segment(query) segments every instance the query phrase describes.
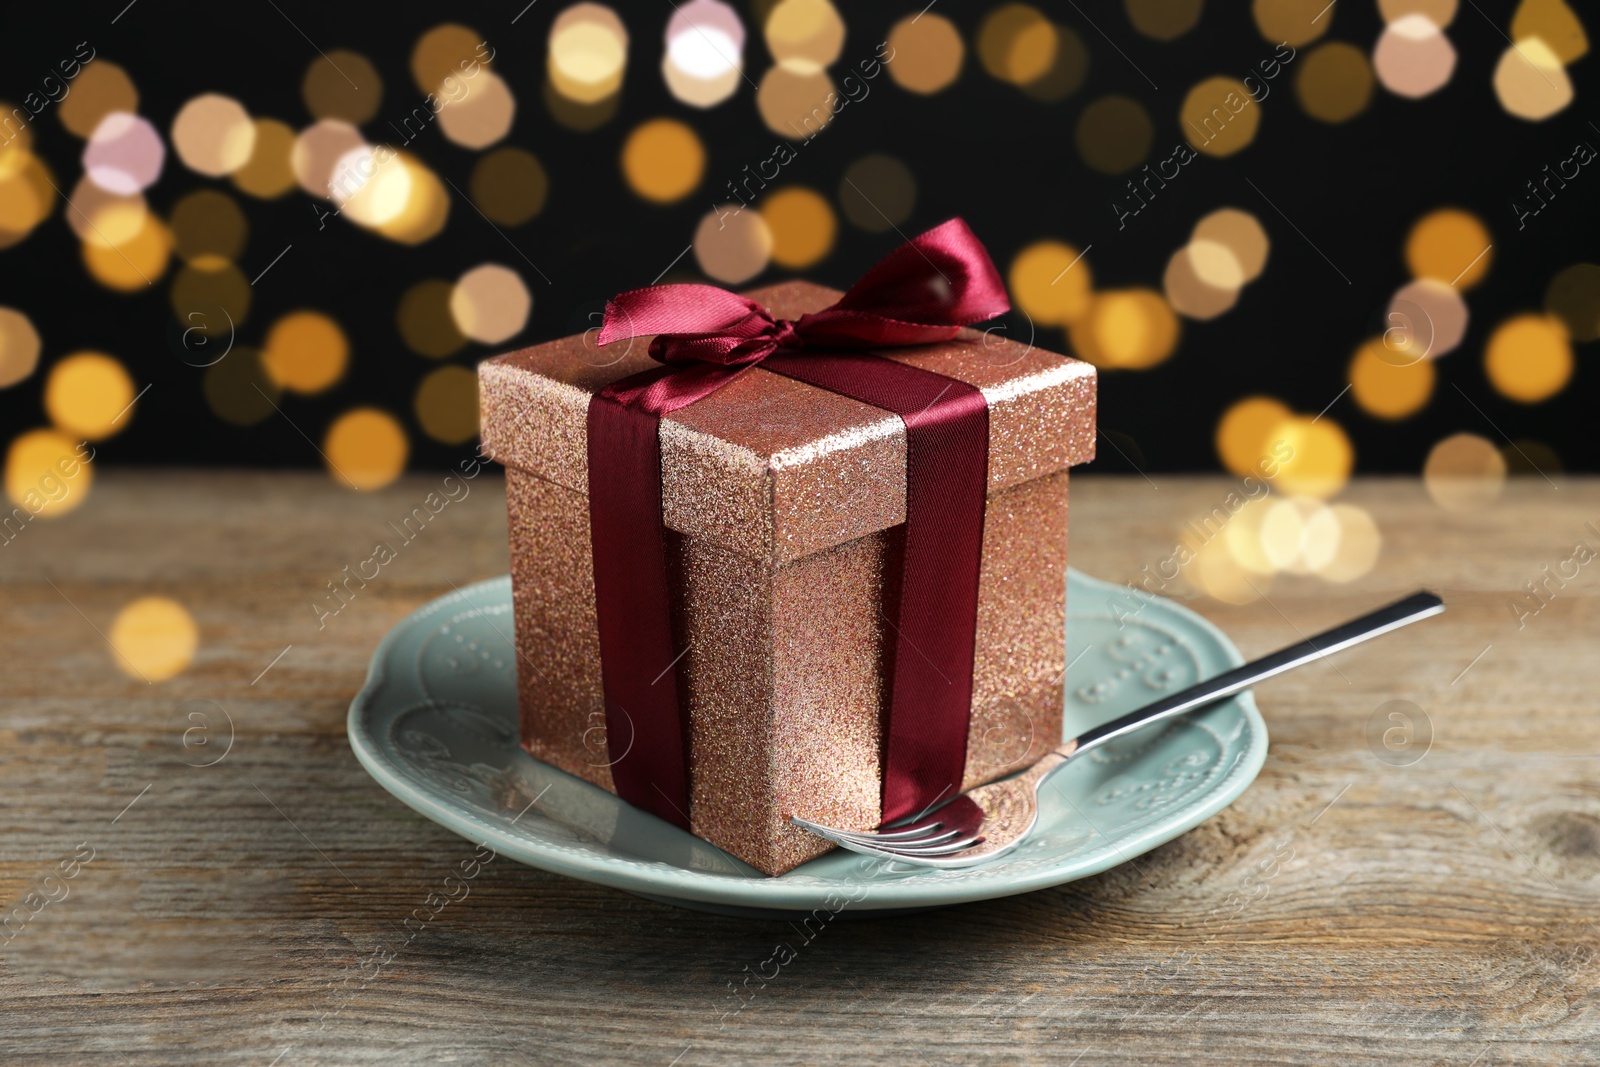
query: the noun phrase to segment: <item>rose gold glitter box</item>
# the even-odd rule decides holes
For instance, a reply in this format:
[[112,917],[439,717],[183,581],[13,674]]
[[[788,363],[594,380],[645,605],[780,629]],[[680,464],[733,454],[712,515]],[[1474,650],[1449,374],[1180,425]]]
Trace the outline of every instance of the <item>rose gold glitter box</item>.
[[[787,822],[792,813],[838,827],[871,828],[880,820],[880,717],[887,696],[881,666],[888,627],[880,610],[885,549],[906,508],[904,424],[891,413],[758,368],[661,422],[664,516],[674,601],[674,646],[688,648],[680,665],[690,720],[691,822],[695,833],[764,872],[779,875],[833,847]],[[1097,377],[1092,366],[1001,337],[968,331],[957,341],[882,353],[982,388],[990,408],[989,494],[985,516],[972,712],[964,786],[995,780],[1032,762],[1061,740],[1069,467],[1093,458]],[[651,366],[647,338],[595,348],[592,331],[497,357],[480,366],[483,437],[489,453],[506,466],[522,740],[531,755],[614,792],[608,767],[587,505],[586,412],[593,391]],[[781,317],[795,318],[835,302],[840,292],[793,281],[747,294]]]

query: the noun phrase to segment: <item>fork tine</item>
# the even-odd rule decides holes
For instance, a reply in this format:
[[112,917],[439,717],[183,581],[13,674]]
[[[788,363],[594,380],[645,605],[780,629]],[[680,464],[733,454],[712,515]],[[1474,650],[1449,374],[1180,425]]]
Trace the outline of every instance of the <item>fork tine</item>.
[[881,844],[886,847],[916,846],[929,845],[944,842],[963,835],[963,831],[956,829],[940,830],[927,832],[915,837],[888,838],[868,832],[834,831],[838,836],[851,838],[869,844]]
[[971,836],[937,845],[922,847],[888,847],[878,850],[884,853],[911,858],[949,855],[967,850],[986,840],[981,836]]
[[794,823],[812,832],[834,840],[848,838],[866,843],[887,842],[925,843],[938,835],[946,838],[960,832],[955,830],[945,830],[943,821],[896,831],[879,832],[845,830],[816,823],[798,816],[791,816]]

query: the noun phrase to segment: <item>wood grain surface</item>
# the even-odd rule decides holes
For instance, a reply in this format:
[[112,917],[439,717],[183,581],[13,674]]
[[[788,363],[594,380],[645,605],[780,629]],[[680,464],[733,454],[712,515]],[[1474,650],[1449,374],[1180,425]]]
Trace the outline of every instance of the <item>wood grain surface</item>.
[[[1585,541],[1600,548],[1600,480],[1515,478],[1495,504],[1465,515],[1439,509],[1415,479],[1355,482],[1341,498],[1370,509],[1385,538],[1376,570],[1350,585],[1281,576],[1263,601],[1241,606],[1192,600],[1253,656],[1425,585],[1447,597],[1447,615],[1258,687],[1272,742],[1261,778],[1227,811],[1133,863],[1060,888],[913,917],[833,924],[738,1013],[728,987],[796,934],[786,924],[694,914],[498,859],[409,943],[399,925],[474,848],[391,799],[358,766],[345,741],[345,714],[379,638],[404,614],[455,585],[505,572],[503,485],[484,474],[339,613],[317,623],[327,584],[440,482],[414,475],[379,493],[351,495],[320,475],[109,471],[76,513],[30,524],[0,551],[0,910],[32,914],[0,949],[0,1064],[617,1063],[637,1065],[879,1063],[1526,1064],[1600,1061],[1600,562],[1586,567],[1520,625],[1511,600]],[[1072,563],[1094,576],[1124,581],[1170,553],[1179,526],[1223,499],[1229,481],[1169,477],[1081,480],[1073,486]],[[190,668],[151,685],[120,672],[103,637],[119,607],[145,594],[176,598],[197,620],[201,643]],[[1420,707],[1404,760],[1379,743],[1391,699]]]

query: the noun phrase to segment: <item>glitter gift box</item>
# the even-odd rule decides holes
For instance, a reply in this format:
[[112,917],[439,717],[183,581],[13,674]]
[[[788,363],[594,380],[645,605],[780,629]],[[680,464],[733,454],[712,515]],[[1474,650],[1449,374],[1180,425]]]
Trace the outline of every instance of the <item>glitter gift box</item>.
[[[879,823],[886,619],[881,609],[886,552],[906,513],[905,425],[892,413],[759,368],[661,422],[662,482],[674,632],[689,721],[690,820],[693,832],[764,872],[777,875],[829,850],[832,845],[788,823],[791,813],[843,828],[871,828]],[[955,341],[878,353],[977,386],[989,405],[990,437],[972,700],[964,789],[1002,777],[1038,759],[1061,739],[1068,468],[1094,456],[1096,381],[1093,366],[990,333],[967,330]],[[533,756],[614,793],[608,757],[587,500],[586,417],[591,395],[613,382],[653,366],[646,338],[597,348],[592,331],[487,360],[480,368],[483,438],[488,452],[506,467],[522,741]],[[794,318],[832,304],[841,294],[809,283],[792,282],[748,293],[777,317]]]

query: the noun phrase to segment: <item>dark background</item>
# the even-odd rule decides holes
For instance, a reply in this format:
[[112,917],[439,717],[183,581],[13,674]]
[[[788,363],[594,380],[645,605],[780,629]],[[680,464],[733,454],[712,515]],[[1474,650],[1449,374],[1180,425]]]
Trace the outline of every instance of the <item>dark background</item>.
[[[1568,470],[1600,466],[1600,448],[1582,414],[1597,381],[1589,346],[1578,346],[1575,377],[1555,399],[1526,407],[1498,396],[1482,372],[1484,338],[1507,314],[1540,308],[1551,275],[1595,255],[1596,206],[1588,172],[1520,233],[1510,205],[1526,181],[1598,135],[1590,123],[1594,57],[1570,65],[1577,100],[1542,124],[1507,115],[1490,85],[1515,5],[1464,2],[1447,32],[1460,57],[1448,87],[1418,102],[1376,88],[1370,108],[1342,126],[1310,119],[1293,96],[1293,65],[1273,84],[1254,143],[1226,160],[1202,155],[1121,233],[1110,205],[1125,180],[1089,170],[1072,143],[1082,107],[1110,92],[1136,97],[1155,121],[1151,163],[1180,141],[1178,110],[1190,86],[1215,73],[1242,77],[1272,53],[1242,0],[1208,2],[1197,29],[1165,44],[1135,33],[1119,3],[1039,5],[1082,37],[1092,57],[1086,84],[1061,102],[1043,103],[985,73],[973,51],[976,28],[993,3],[941,0],[934,10],[955,22],[969,46],[963,73],[949,90],[917,97],[882,76],[786,169],[781,183],[805,184],[835,201],[844,168],[869,151],[889,152],[909,165],[919,188],[907,235],[959,214],[971,223],[1004,273],[1020,248],[1045,237],[1089,246],[1096,287],[1161,286],[1161,271],[1201,215],[1231,205],[1255,213],[1273,241],[1267,268],[1225,316],[1185,324],[1177,352],[1154,369],[1103,373],[1100,422],[1129,458],[1103,446],[1094,470],[1217,470],[1212,434],[1227,405],[1252,392],[1275,396],[1299,412],[1317,413],[1344,387],[1351,353],[1380,329],[1390,294],[1408,280],[1401,243],[1417,217],[1444,205],[1467,207],[1490,227],[1495,247],[1489,276],[1466,296],[1473,320],[1462,346],[1438,362],[1439,382],[1422,412],[1394,424],[1366,416],[1347,395],[1329,410],[1355,441],[1357,472],[1418,472],[1432,444],[1457,431],[1546,444]],[[252,278],[289,242],[295,249],[259,284],[240,342],[255,345],[280,313],[307,306],[331,313],[352,340],[352,365],[340,384],[316,397],[289,396],[284,410],[315,439],[339,413],[362,403],[385,408],[406,425],[414,468],[451,464],[472,447],[434,443],[418,429],[410,406],[417,381],[440,364],[407,351],[394,324],[399,297],[422,277],[452,278],[484,261],[500,261],[522,273],[536,302],[527,330],[500,350],[576,331],[611,292],[646,284],[684,248],[725,181],[770,154],[776,139],[759,119],[751,86],[705,112],[674,101],[658,73],[670,2],[613,4],[631,34],[620,113],[593,133],[574,133],[552,120],[541,98],[549,24],[565,5],[542,0],[511,24],[524,2],[384,5],[309,3],[182,4],[161,0],[115,1],[8,10],[0,37],[0,97],[15,103],[82,40],[128,71],[140,91],[140,111],[165,135],[183,102],[207,90],[235,96],[255,115],[308,124],[300,83],[318,48],[358,50],[385,80],[384,101],[366,136],[384,140],[383,116],[405,114],[417,100],[407,62],[418,35],[446,20],[468,24],[496,49],[495,68],[516,95],[519,113],[507,143],[535,152],[551,177],[544,212],[507,235],[550,279],[543,282],[468,205],[454,199],[447,229],[419,247],[404,247],[337,219],[318,232],[317,203],[299,191],[261,202],[186,169],[171,151],[160,180],[145,195],[160,214],[187,192],[210,185],[237,197],[252,227],[239,267]],[[140,384],[153,383],[130,427],[98,447],[100,463],[320,467],[322,459],[284,418],[236,428],[208,411],[198,371],[174,354],[168,278],[137,294],[111,293],[89,278],[59,204],[49,221],[0,256],[0,302],[26,311],[45,340],[40,370],[0,394],[0,424],[9,436],[46,422],[39,396],[48,365],[68,352],[94,348],[118,356]],[[700,191],[673,206],[646,204],[627,189],[616,160],[623,139],[640,121],[666,114],[698,131],[710,155]],[[835,250],[806,275],[842,288],[900,239],[853,229],[842,217]],[[921,3],[839,4],[849,31],[834,77],[871,52],[895,21],[922,7]],[[35,149],[69,192],[83,144],[47,112],[35,122]],[[478,153],[454,145],[434,128],[407,147],[462,190]],[[1340,0],[1326,36],[1370,50],[1383,25],[1372,1]],[[755,82],[771,62],[750,4],[736,4],[748,27],[744,68]],[[468,366],[495,352],[472,344],[450,360]],[[1067,352],[1061,330],[1040,328],[1038,344]],[[1303,237],[1247,183],[1252,181],[1307,235]],[[680,262],[675,280],[694,276],[693,255]],[[751,286],[789,276],[769,268]]]

